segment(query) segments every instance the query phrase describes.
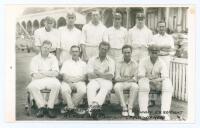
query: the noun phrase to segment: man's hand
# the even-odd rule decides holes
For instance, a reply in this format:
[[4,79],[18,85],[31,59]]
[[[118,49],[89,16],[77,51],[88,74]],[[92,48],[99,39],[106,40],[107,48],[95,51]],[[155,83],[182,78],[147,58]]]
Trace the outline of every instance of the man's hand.
[[56,71],[40,71],[40,73],[48,77],[54,77],[58,76],[58,72]]
[[137,82],[136,78],[132,78],[128,80],[126,81],[128,82]]
[[153,80],[157,78],[157,76],[153,75],[148,75],[147,78],[148,76],[149,80]]
[[104,74],[102,73],[96,69],[94,69],[94,74],[96,74],[98,76],[100,76]]
[[94,79],[99,77],[95,74],[91,73],[88,74],[88,79]]
[[34,79],[41,79],[46,77],[46,76],[40,73],[35,73],[32,75]]
[[69,82],[71,83],[67,83],[69,84],[72,91],[75,90],[76,90],[76,88],[74,84],[75,83]]
[[161,78],[157,78],[157,79],[150,80],[149,83],[152,85],[156,85],[154,86],[161,85],[162,85],[162,79]]
[[111,80],[112,80],[113,76],[114,75],[110,74],[102,73],[95,69],[94,72],[95,75],[96,73],[96,76],[104,79]]
[[115,81],[118,82],[128,82],[126,81],[130,80],[130,78],[124,77],[122,78],[116,78]]
[[84,78],[80,76],[75,76],[77,77],[69,77],[69,79],[73,82],[77,82],[85,80],[84,79]]
[[70,77],[64,74],[63,75],[63,81],[67,83],[71,83],[72,81],[68,78]]

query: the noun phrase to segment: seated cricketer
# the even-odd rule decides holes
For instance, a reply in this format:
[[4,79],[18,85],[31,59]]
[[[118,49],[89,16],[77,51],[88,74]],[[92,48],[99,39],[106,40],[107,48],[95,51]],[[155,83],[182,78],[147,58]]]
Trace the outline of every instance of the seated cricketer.
[[139,99],[140,115],[143,119],[144,118],[149,116],[148,109],[149,93],[151,89],[155,90],[160,91],[162,92],[161,101],[161,116],[163,116],[165,120],[170,120],[170,116],[169,114],[171,103],[172,96],[173,90],[172,84],[169,78],[169,75],[166,64],[165,63],[162,59],[158,58],[159,52],[159,47],[158,47],[154,45],[151,45],[148,47],[149,57],[143,59],[139,64],[138,74],[139,82]]
[[[61,87],[61,91],[64,102],[68,104],[67,105],[65,108],[65,110],[72,110],[72,111],[76,109],[78,105],[81,101],[86,93],[86,82],[85,84],[86,76],[86,63],[79,58],[80,52],[80,47],[76,45],[72,45],[70,49],[71,59],[64,61],[60,73],[61,73],[63,77],[63,81]],[[72,93],[73,88],[74,89],[76,90],[76,93]]]
[[53,109],[54,107],[55,100],[57,99],[59,93],[60,87],[60,83],[58,79],[56,77],[59,73],[58,62],[55,56],[50,53],[50,51],[52,44],[50,41],[45,40],[42,44],[40,49],[40,53],[34,57],[33,57],[31,61],[30,68],[32,79],[31,83],[29,84],[27,88],[28,90],[35,100],[37,105],[39,109],[39,112],[37,113],[37,117],[42,117],[44,116],[45,106],[45,101],[40,91],[43,89],[50,89],[49,99],[47,104],[48,114],[49,117],[52,118],[56,117]]
[[[134,102],[135,102],[137,95],[138,91],[137,78],[137,71],[138,69],[137,64],[135,61],[131,60],[132,48],[133,47],[129,45],[125,45],[122,47],[123,59],[123,60],[118,63],[117,62],[116,69],[116,74],[115,79],[116,83],[114,87],[115,92],[118,97],[119,97],[122,109],[122,116],[135,116],[135,115],[132,111]],[[125,90],[130,90],[129,92],[128,107],[125,101],[125,98],[123,92]]]
[[112,87],[112,80],[114,76],[115,66],[114,60],[111,59],[107,54],[110,48],[110,44],[106,42],[101,42],[99,45],[99,55],[97,56],[95,56],[89,59],[88,64],[87,71],[88,69],[88,76],[89,82],[87,86],[87,95],[89,108],[88,109],[89,114],[91,115],[94,109],[95,110],[97,108],[101,108],[101,107],[105,100],[107,94],[111,91]]

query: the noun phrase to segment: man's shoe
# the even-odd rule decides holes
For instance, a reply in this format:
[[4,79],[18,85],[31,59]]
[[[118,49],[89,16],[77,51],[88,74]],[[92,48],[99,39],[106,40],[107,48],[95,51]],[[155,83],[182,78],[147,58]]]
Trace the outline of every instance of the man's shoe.
[[83,109],[77,108],[79,109],[75,109],[75,113],[77,113],[79,115],[83,115],[87,112]]
[[44,116],[44,109],[46,108],[40,108],[37,114],[36,113],[37,118],[40,118]]
[[140,113],[139,115],[142,120],[147,120],[149,117],[149,113]]
[[122,116],[127,117],[128,115],[128,110],[123,110],[122,112]]
[[56,116],[53,109],[48,109],[48,117],[51,118],[55,118]]
[[130,109],[128,110],[128,114],[130,117],[134,117],[135,115],[133,111],[132,113],[132,109]]
[[170,116],[167,114],[163,115],[161,116],[163,116],[165,121],[170,121]]

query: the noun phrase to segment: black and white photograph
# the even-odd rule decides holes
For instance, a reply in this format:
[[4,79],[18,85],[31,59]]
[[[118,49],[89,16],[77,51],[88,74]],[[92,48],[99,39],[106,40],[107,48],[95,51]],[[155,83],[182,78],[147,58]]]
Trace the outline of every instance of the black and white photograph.
[[189,104],[191,99],[189,96],[189,90],[195,86],[193,85],[188,86],[189,77],[188,59],[191,55],[187,48],[194,42],[190,42],[190,29],[189,21],[192,10],[192,6],[169,6],[165,5],[145,6],[126,5],[92,6],[55,6],[23,6],[21,13],[16,19],[15,30],[15,47],[15,86],[15,117],[16,121],[123,121],[130,121],[133,123],[137,121],[156,121],[160,122],[171,121],[169,122],[178,121],[183,122],[189,120]]

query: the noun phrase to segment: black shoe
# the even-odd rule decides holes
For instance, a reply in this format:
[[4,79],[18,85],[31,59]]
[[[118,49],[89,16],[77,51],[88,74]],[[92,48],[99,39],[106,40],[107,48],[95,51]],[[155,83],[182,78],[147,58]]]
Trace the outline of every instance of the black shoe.
[[49,118],[55,118],[56,116],[53,109],[48,109],[48,113],[47,114]]
[[44,108],[40,108],[37,114],[36,113],[37,118],[40,118],[44,116]]
[[154,100],[152,100],[149,102],[149,106],[147,107],[152,107],[156,105]]
[[98,120],[99,117],[103,116],[103,114],[101,106],[97,105],[96,107],[95,105],[91,112],[91,116],[94,120]]

